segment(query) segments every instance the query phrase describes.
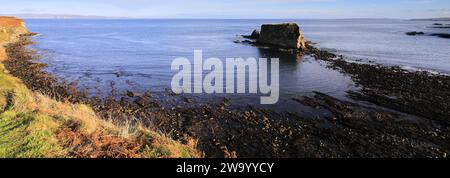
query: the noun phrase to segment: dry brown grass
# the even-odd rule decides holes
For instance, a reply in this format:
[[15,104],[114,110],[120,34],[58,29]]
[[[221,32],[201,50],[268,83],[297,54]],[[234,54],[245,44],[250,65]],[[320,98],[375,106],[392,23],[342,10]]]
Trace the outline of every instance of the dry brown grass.
[[[102,158],[106,157],[117,158],[136,158],[153,157],[168,158],[191,157],[202,157],[202,153],[196,150],[196,143],[194,139],[187,144],[182,144],[158,133],[152,131],[139,124],[115,123],[101,119],[96,114],[89,106],[82,104],[75,104],[57,101],[37,92],[30,91],[16,78],[4,73],[0,73],[0,83],[6,84],[0,87],[0,91],[5,91],[1,93],[8,91],[12,91],[14,95],[11,111],[18,113],[33,113],[42,116],[53,118],[49,124],[58,124],[53,140],[57,139],[65,151],[60,151],[66,155],[56,155],[54,156],[89,158]],[[1,105],[6,105],[6,97],[4,94],[0,99],[4,100]]]
[[81,104],[73,104],[69,103],[59,102],[50,98],[39,93],[34,93],[34,97],[36,101],[32,107],[41,113],[48,115],[57,117],[58,116],[62,116],[70,120],[81,124],[82,131],[90,134],[98,130],[117,130],[113,124],[103,120],[99,119],[93,110],[89,107],[85,105]]
[[5,60],[7,56],[6,53],[5,48],[2,46],[6,44],[6,43],[13,42],[13,40],[17,38],[17,37],[20,33],[24,33],[28,32],[23,21],[14,17],[1,17],[0,15],[0,62]]
[[6,60],[6,56],[7,58],[6,53],[6,52],[4,48],[0,46],[0,62],[1,62],[5,60]]
[[39,93],[35,93],[33,97],[37,101],[27,106],[43,114],[58,118],[65,123],[56,133],[57,139],[61,141],[64,147],[69,149],[69,156],[85,158],[101,158],[105,157],[120,158],[133,158],[156,157],[169,158],[192,157],[202,157],[203,154],[196,149],[197,143],[195,139],[191,139],[184,145],[169,138],[144,127],[140,124],[130,124],[124,123],[120,124],[100,119],[91,108],[85,105],[60,102],[51,99]]
[[[11,17],[0,17],[0,122],[1,128],[13,125],[21,126],[10,129],[0,130],[0,157],[67,157],[100,158],[108,157],[119,158],[167,157],[171,158],[186,157],[202,157],[201,153],[197,151],[194,144],[184,145],[138,124],[115,123],[101,119],[90,107],[84,104],[74,104],[64,100],[58,101],[37,91],[33,91],[26,87],[23,81],[13,76],[6,70],[3,62],[7,59],[7,54],[2,46],[8,43],[21,43],[17,40],[21,34],[28,33],[22,20]],[[22,55],[31,55],[25,51],[16,51],[13,56],[21,59]],[[33,145],[33,149],[28,149],[27,145]]]

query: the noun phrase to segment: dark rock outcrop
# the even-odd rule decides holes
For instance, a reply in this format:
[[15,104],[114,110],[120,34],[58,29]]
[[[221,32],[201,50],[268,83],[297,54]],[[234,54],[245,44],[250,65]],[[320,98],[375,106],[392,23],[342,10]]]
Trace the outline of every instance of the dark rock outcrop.
[[418,35],[422,35],[426,34],[423,32],[419,32],[413,31],[411,32],[407,32],[406,35],[413,36]]
[[434,26],[430,28],[438,28],[445,29],[450,28],[450,25],[445,25],[447,26]]
[[260,36],[260,32],[258,30],[254,30],[251,35],[243,35],[244,38],[253,39],[255,40],[259,38]]
[[257,46],[275,48],[281,50],[305,50],[307,47],[306,42],[302,33],[298,25],[294,23],[285,23],[281,24],[263,24],[261,27],[261,31],[254,30],[251,35],[243,35],[241,36],[250,40],[239,41],[235,41],[235,43],[242,43],[249,44]]
[[294,23],[286,23],[284,24],[265,24],[261,26],[260,35],[258,39],[258,43],[272,45],[290,49],[306,49],[306,44],[303,35],[298,25]]
[[449,39],[450,38],[450,34],[442,33],[434,33],[436,34],[431,34],[431,36],[437,36],[437,37]]

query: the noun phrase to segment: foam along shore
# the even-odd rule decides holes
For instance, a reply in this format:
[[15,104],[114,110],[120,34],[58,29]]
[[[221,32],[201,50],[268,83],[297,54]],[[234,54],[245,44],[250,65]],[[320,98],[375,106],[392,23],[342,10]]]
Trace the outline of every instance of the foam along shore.
[[110,157],[114,158],[145,157],[200,157],[201,153],[195,149],[195,144],[188,145],[182,144],[160,134],[145,128],[138,124],[120,124],[100,119],[91,107],[84,104],[76,104],[64,101],[58,101],[40,92],[29,89],[22,80],[11,75],[4,65],[10,60],[24,60],[30,57],[33,52],[25,48],[30,42],[27,37],[31,34],[26,27],[24,21],[13,17],[0,17],[0,158],[33,157],[72,157],[97,158]]

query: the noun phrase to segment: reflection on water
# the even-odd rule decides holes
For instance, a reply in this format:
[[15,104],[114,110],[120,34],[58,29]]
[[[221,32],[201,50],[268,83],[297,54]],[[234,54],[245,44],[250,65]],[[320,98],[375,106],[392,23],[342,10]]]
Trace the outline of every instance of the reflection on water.
[[[170,81],[176,72],[171,70],[171,61],[177,57],[186,57],[192,60],[194,50],[203,49],[204,58],[215,57],[221,59],[242,57],[243,58],[280,58],[280,102],[276,105],[267,106],[275,109],[296,111],[298,106],[291,101],[292,96],[311,95],[311,91],[319,91],[336,97],[345,99],[346,91],[354,89],[354,85],[350,78],[332,69],[327,68],[324,62],[314,60],[309,56],[299,56],[289,53],[282,53],[266,49],[261,49],[251,46],[233,43],[242,34],[247,34],[264,23],[272,23],[287,22],[283,20],[68,20],[28,20],[27,24],[31,31],[38,32],[42,34],[34,39],[38,42],[34,47],[44,54],[43,61],[50,64],[48,71],[70,80],[78,80],[80,85],[92,88],[98,87],[102,91],[109,91],[112,80],[119,91],[131,90],[141,92],[150,90],[156,93],[161,92],[170,87]],[[449,40],[432,37],[412,37],[404,35],[404,31],[432,31],[437,29],[424,29],[427,22],[389,20],[293,20],[300,24],[306,37],[321,47],[332,49],[338,53],[353,57],[368,58],[378,63],[400,65],[432,69],[443,71],[450,69],[448,58],[450,51],[446,48]],[[225,96],[230,97],[236,106],[253,105],[258,105],[261,95],[248,95],[234,94]],[[226,95],[191,95],[200,100],[215,100]]]

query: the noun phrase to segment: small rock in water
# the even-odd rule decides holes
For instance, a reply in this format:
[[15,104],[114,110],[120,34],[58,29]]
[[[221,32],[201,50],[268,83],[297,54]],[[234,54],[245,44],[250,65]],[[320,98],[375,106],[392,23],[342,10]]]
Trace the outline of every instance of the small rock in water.
[[123,76],[123,73],[121,72],[115,72],[113,73],[116,77],[120,78],[119,77]]
[[450,38],[450,34],[442,33],[434,33],[436,34],[431,34],[431,36],[436,36],[442,38],[448,38],[446,39]]
[[407,32],[406,35],[412,36],[419,35],[423,35],[426,33],[422,32],[418,32],[414,31],[412,32]]
[[128,90],[127,90],[125,94],[129,97],[133,97],[137,95],[133,92]]
[[260,32],[258,30],[254,30],[251,35],[243,35],[244,38],[253,39],[258,39],[260,36]]

